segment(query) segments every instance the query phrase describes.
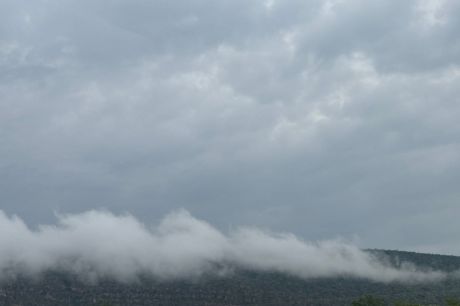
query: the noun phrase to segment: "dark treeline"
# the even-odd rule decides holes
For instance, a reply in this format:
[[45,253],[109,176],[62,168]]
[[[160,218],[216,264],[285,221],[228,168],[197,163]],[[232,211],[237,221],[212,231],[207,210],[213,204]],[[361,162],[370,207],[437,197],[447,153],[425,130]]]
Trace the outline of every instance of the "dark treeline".
[[[438,305],[442,304],[425,304],[413,302],[401,301],[396,301],[392,303],[388,303],[385,299],[369,295],[365,295],[351,302],[351,306],[387,306],[391,305],[398,306],[413,306]],[[451,306],[460,306],[460,300],[455,298],[446,298],[442,305]]]

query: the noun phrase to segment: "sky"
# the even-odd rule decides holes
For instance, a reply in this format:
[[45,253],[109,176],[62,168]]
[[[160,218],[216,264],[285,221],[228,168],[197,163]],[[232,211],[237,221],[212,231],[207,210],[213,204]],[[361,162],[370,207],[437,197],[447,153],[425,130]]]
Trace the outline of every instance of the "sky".
[[156,223],[169,213],[181,209],[223,231],[242,225],[293,233],[309,242],[340,238],[353,241],[361,247],[412,250],[460,255],[459,223],[460,177],[460,1],[450,0],[301,0],[153,0],[33,0],[0,0],[0,208],[7,216],[18,215],[31,227],[56,222],[56,214],[83,214],[91,209],[130,215],[146,223]]

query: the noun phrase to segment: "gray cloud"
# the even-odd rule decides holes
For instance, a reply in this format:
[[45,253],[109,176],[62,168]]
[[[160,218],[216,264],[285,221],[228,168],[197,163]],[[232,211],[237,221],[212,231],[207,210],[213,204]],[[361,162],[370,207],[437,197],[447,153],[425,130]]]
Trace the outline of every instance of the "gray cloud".
[[52,220],[52,211],[77,212],[103,207],[115,212],[128,211],[148,223],[172,209],[183,207],[223,228],[236,224],[248,224],[293,232],[308,239],[326,239],[339,236],[360,238],[364,246],[458,253],[457,227],[449,217],[458,214],[460,160],[458,153],[460,77],[459,69],[458,4],[454,1],[291,1],[201,1],[182,3],[171,1],[6,1],[0,2],[0,197],[4,212],[19,214],[32,225]]

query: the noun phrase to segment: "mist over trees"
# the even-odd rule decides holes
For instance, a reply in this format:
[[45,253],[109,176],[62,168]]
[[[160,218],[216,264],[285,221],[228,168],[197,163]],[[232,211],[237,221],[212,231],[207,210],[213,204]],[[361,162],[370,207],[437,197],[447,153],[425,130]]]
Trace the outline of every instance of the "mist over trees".
[[[247,270],[237,270],[225,275],[207,274],[193,280],[161,280],[145,275],[131,283],[124,283],[108,278],[99,279],[97,283],[90,283],[69,272],[49,271],[34,279],[21,276],[0,283],[0,305],[20,304],[25,306],[40,305],[128,305],[199,306],[205,305],[216,306],[244,305],[259,306],[292,305],[296,306],[315,305],[327,306],[374,305],[402,306],[455,305],[460,297],[460,282],[458,278],[451,278],[443,281],[416,283],[389,282],[385,283],[353,277],[332,277],[304,279],[277,272],[258,272]],[[425,263],[442,262],[445,256],[435,255],[424,255]],[[393,251],[390,256],[395,258],[399,256],[405,257],[418,256],[418,254]],[[460,265],[460,258],[457,258],[457,270]]]
[[180,279],[195,278],[207,273],[224,274],[235,268],[241,268],[255,271],[280,272],[306,279],[321,277],[357,277],[380,282],[415,282],[440,281],[450,276],[446,271],[425,268],[406,261],[390,262],[381,254],[377,255],[370,252],[364,252],[355,245],[337,240],[308,242],[288,233],[272,233],[252,227],[241,227],[225,233],[183,210],[168,215],[156,226],[148,226],[130,215],[116,215],[102,211],[90,211],[80,214],[58,216],[58,224],[42,225],[35,229],[30,229],[19,217],[9,217],[0,211],[0,265],[1,277],[13,277],[18,274],[37,275],[47,270],[56,269],[70,272],[92,281],[107,277],[120,281],[127,282],[135,281],[139,275],[147,274],[160,279]]

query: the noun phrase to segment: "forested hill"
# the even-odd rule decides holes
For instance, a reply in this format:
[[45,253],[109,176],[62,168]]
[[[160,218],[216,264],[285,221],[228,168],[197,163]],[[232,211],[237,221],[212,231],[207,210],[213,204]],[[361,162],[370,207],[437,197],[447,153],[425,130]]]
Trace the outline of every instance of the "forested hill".
[[368,249],[366,251],[375,255],[378,257],[382,257],[383,260],[389,260],[393,266],[398,267],[403,263],[411,263],[421,268],[426,268],[434,270],[438,270],[446,272],[452,272],[460,269],[460,256],[421,253],[404,251],[392,250],[386,250]]
[[[253,305],[348,305],[365,295],[371,295],[391,306],[398,302],[417,303],[421,305],[445,305],[446,298],[460,299],[460,282],[455,276],[441,282],[421,283],[423,284],[380,283],[354,278],[328,278],[305,280],[279,273],[272,273],[245,271],[237,271],[226,277],[209,276],[193,281],[160,282],[146,277],[136,283],[126,284],[105,280],[93,285],[82,282],[74,275],[54,271],[50,271],[37,280],[21,277],[0,283],[0,305],[191,305]],[[412,262],[418,266],[451,272],[460,269],[460,257],[396,251],[367,250],[378,256],[385,256],[389,262],[397,266],[402,262]]]

